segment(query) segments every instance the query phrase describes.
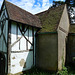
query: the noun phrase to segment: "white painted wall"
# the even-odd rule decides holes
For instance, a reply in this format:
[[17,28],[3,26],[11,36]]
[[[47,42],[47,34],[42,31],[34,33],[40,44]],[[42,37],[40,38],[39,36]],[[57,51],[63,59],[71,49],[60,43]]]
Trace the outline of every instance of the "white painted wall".
[[[30,69],[33,65],[33,51],[31,51],[29,52],[17,53],[11,53],[11,73],[13,74],[18,73],[22,71],[24,71]],[[24,59],[24,63],[23,64],[27,63],[26,64],[26,67],[24,69],[22,65],[21,67],[20,64],[21,59]],[[15,59],[12,58],[15,57]],[[13,65],[14,65],[14,66],[13,67]]]
[[[0,17],[0,21],[3,21],[3,23],[3,24],[1,22],[0,27],[0,36],[2,32],[1,29],[1,28],[4,23],[4,26],[3,33],[5,37],[6,42],[7,44],[7,40],[8,30],[8,20],[7,20],[4,21],[2,20],[6,18],[4,17],[8,18],[7,13],[5,7],[5,6],[4,4],[3,10]],[[5,64],[6,68],[5,66],[5,72],[7,72],[7,53],[6,55],[7,51],[7,47],[4,40],[3,35],[1,36],[0,39],[0,52],[6,52],[4,53],[5,57]]]
[[[26,44],[26,40],[23,36],[20,40],[20,41],[17,42],[11,49],[11,72],[12,74],[16,74],[16,73],[24,71],[30,69],[33,65],[33,51],[27,51]],[[15,22],[12,22],[11,27],[11,45],[17,40],[16,35],[16,28],[17,26]],[[29,40],[32,44],[33,43],[32,30],[31,26],[30,28],[29,26]],[[33,49],[33,47],[28,41],[28,50],[31,49]],[[24,64],[26,63],[26,67],[20,65],[21,60],[24,60],[24,63],[21,64]],[[18,38],[22,36],[18,27]],[[24,35],[26,36],[27,40],[28,38],[28,29]],[[34,31],[34,35],[36,32],[36,28]],[[35,37],[34,40],[35,41]],[[26,29],[26,28],[25,27],[25,29]],[[35,43],[36,42],[34,42],[34,43]],[[21,52],[22,51],[24,52]],[[34,52],[35,52],[35,51],[34,50]]]

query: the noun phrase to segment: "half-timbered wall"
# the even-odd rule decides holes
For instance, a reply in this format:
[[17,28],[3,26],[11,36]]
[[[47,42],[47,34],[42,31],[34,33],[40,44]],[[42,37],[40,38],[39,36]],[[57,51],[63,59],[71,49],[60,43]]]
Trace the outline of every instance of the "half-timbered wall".
[[[8,18],[5,5],[4,4],[0,18],[0,53],[4,55],[5,57],[5,74],[7,71],[7,41],[8,29],[8,22],[7,18]],[[1,64],[0,63],[0,65],[1,65]]]
[[37,30],[32,27],[25,25],[20,24],[15,22],[11,22],[11,73],[13,74],[23,71],[30,69],[33,65],[34,64],[36,63],[34,62],[35,60],[34,61],[35,57],[34,54],[35,56],[35,49],[34,51],[35,47],[34,48],[35,44],[34,46],[35,40],[35,36],[34,36],[36,32],[36,31]]

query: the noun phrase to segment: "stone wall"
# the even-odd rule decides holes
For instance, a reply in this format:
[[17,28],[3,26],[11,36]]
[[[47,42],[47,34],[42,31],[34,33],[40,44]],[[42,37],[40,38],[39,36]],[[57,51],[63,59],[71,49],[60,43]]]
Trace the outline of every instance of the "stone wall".
[[43,69],[48,70],[56,71],[57,70],[58,62],[58,37],[57,33],[43,33],[45,34],[42,33],[41,35],[41,33],[37,35],[37,42],[36,46],[37,44],[36,57],[36,66]]
[[70,27],[68,14],[67,10],[67,6],[65,5],[62,15],[60,21],[58,28],[58,70],[62,70],[63,63],[65,65],[66,51],[66,42],[69,30],[69,25]]

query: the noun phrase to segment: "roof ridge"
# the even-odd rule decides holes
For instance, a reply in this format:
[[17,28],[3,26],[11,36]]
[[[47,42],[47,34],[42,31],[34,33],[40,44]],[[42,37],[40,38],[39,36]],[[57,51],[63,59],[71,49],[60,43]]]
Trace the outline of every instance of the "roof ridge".
[[55,9],[60,7],[64,5],[65,7],[65,4],[63,4],[59,6],[58,7],[50,8],[46,10],[39,13],[35,14],[36,15],[46,12],[49,10]]

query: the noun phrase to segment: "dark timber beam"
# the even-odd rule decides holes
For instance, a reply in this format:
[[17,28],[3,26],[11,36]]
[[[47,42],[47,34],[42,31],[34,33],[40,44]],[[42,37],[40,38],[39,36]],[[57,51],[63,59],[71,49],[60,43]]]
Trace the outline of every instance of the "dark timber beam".
[[11,21],[9,19],[8,24],[8,48],[7,46],[8,51],[7,49],[8,55],[7,53],[8,57],[7,55],[8,63],[8,73],[10,73],[11,69],[10,71],[11,67],[11,63],[10,58],[11,60],[10,56],[11,58]]
[[20,42],[20,39],[24,36],[22,36],[16,40],[11,46],[12,48],[19,40]]
[[25,33],[29,27],[29,25],[27,28],[25,32],[23,33],[20,27],[19,25],[19,27],[20,31],[24,38],[33,46],[33,44],[25,37]]

